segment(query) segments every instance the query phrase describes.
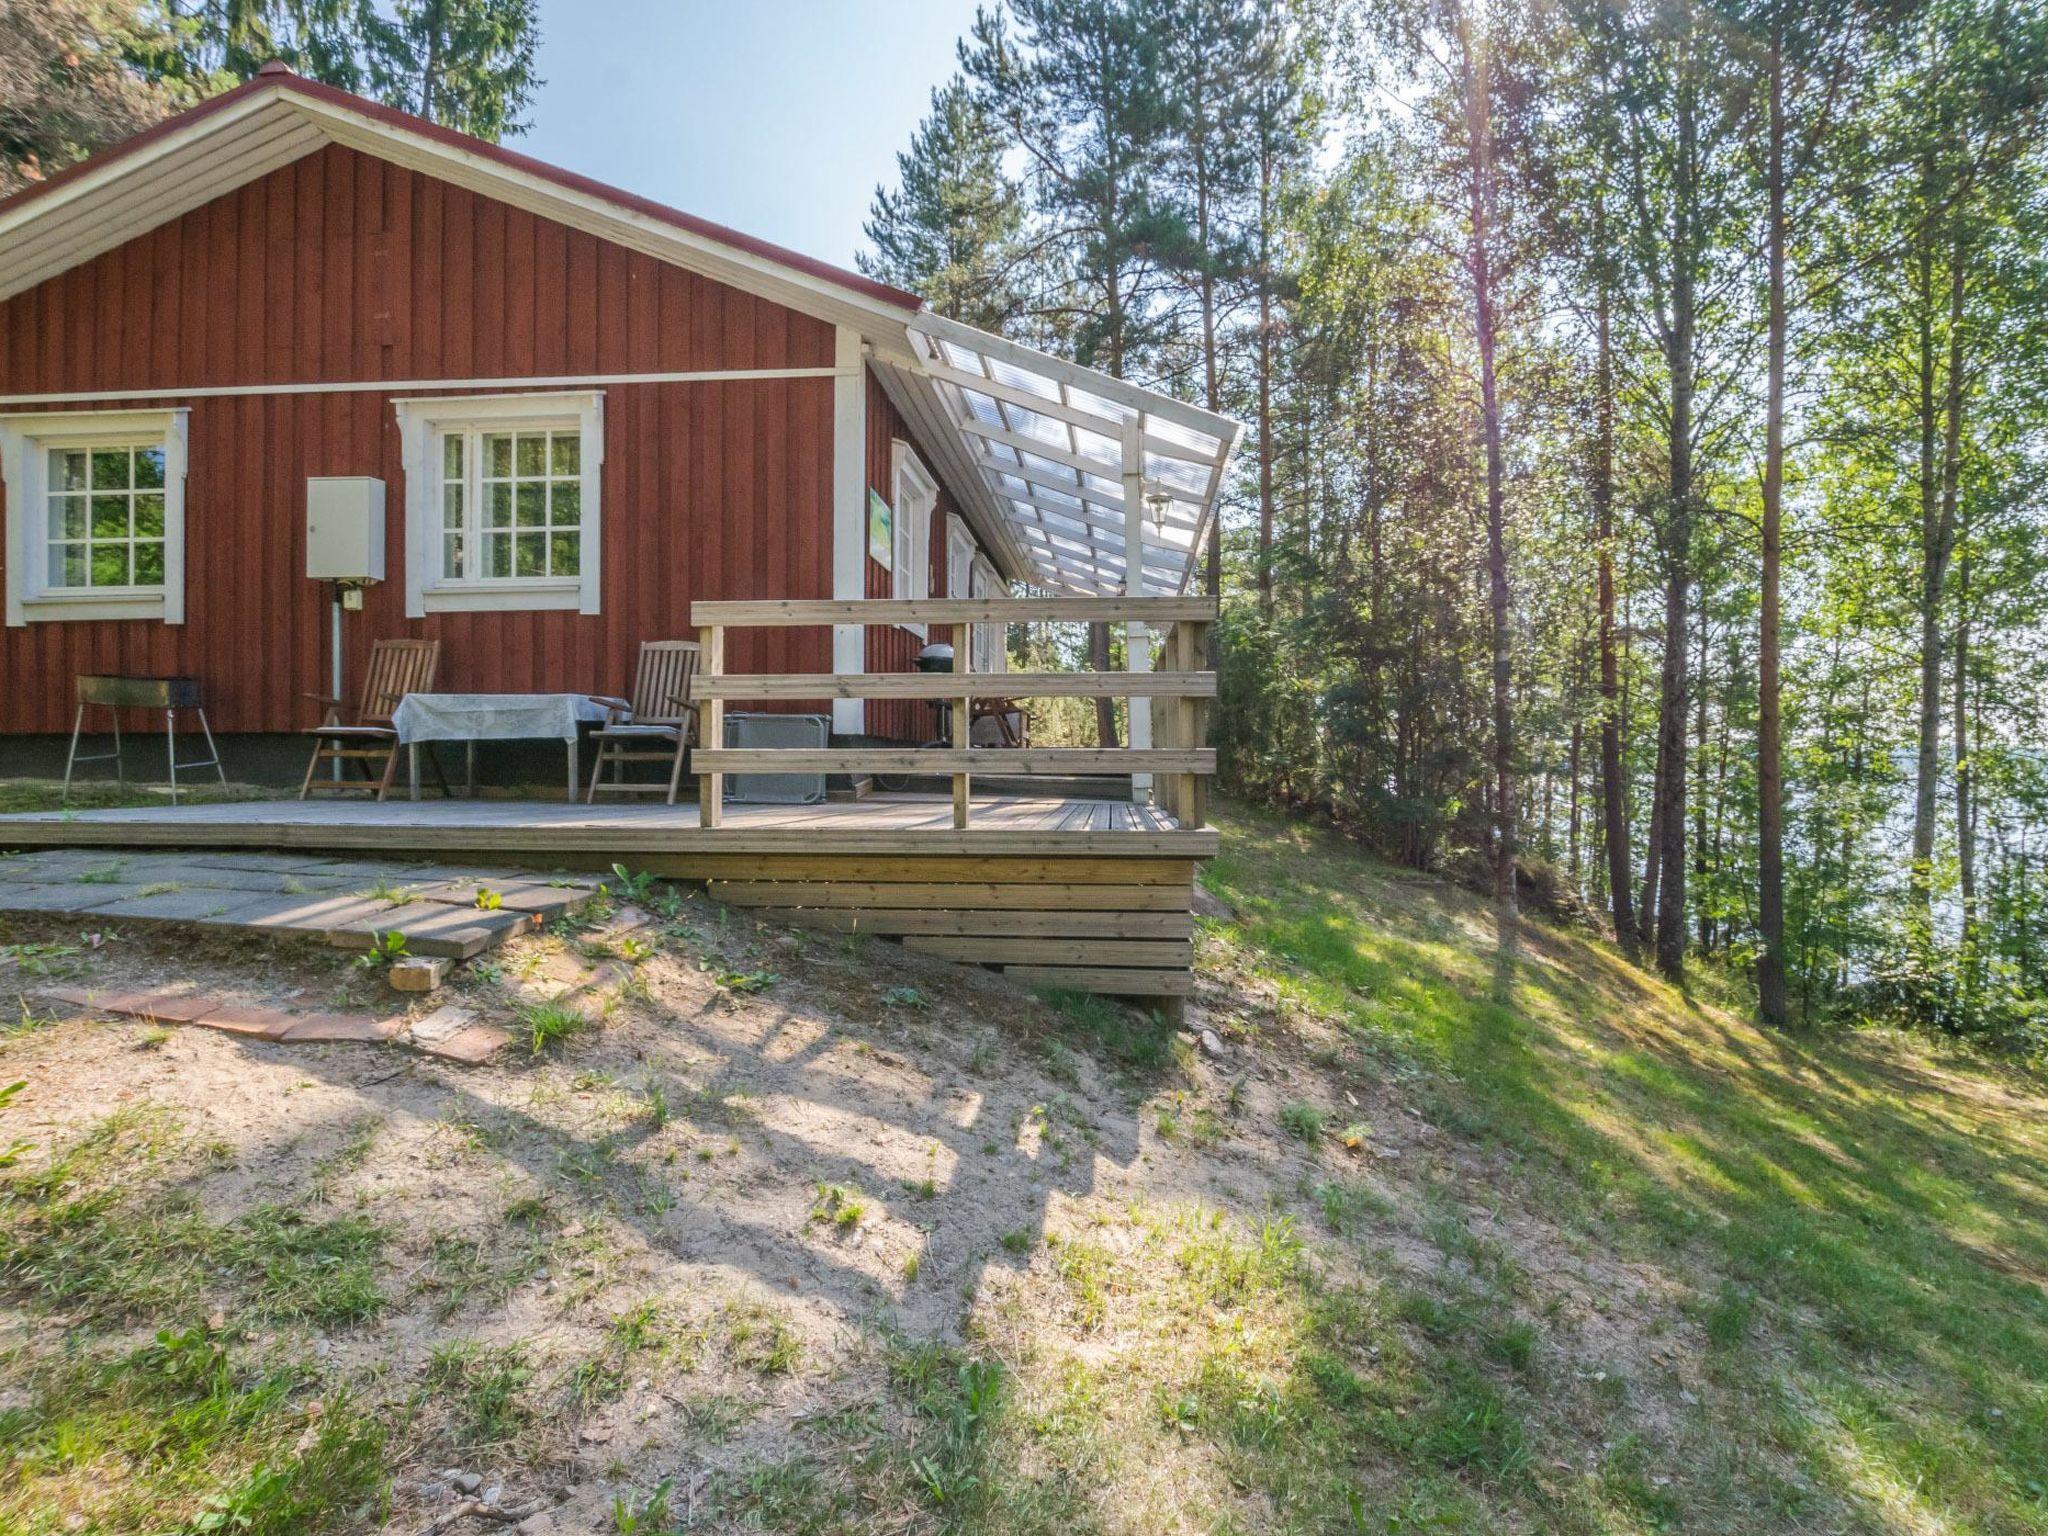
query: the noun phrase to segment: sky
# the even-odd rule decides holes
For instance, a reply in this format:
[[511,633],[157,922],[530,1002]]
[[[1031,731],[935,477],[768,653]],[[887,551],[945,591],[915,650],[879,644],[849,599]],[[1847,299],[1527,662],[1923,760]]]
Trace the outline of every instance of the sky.
[[929,108],[930,91],[955,71],[955,42],[971,23],[975,0],[542,0],[537,68],[544,81],[530,110],[531,129],[507,147],[816,257],[848,266],[863,243],[861,228],[878,182],[895,183],[895,158]]

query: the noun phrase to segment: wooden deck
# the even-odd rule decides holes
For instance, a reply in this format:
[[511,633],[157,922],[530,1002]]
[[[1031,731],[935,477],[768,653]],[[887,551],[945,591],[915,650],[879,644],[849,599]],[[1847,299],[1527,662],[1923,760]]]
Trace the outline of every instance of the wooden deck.
[[1066,797],[976,797],[972,826],[958,828],[951,796],[907,794],[809,806],[727,805],[720,826],[704,828],[695,805],[577,805],[521,800],[428,799],[419,802],[255,801],[0,816],[0,849],[61,848],[314,850],[603,871],[616,862],[673,879],[701,882],[721,901],[831,932],[876,934],[935,957],[997,967],[1027,983],[1176,1000],[1192,992],[1192,887],[1196,863],[1218,851],[1214,828],[1183,829],[1163,811],[1124,800]]
[[389,856],[402,847],[433,855],[450,848],[561,855],[648,856],[697,853],[1018,854],[1209,857],[1218,850],[1214,829],[1183,830],[1163,811],[1124,800],[1009,796],[975,800],[973,826],[956,829],[949,796],[906,794],[805,806],[727,804],[721,826],[705,829],[693,804],[573,804],[523,800],[429,798],[418,801],[264,801],[0,815],[0,847],[62,846],[299,847],[374,849]]
[[[999,968],[1030,983],[1171,999],[1192,993],[1193,886],[1196,863],[1219,852],[1204,810],[1216,753],[1206,745],[1206,714],[1217,683],[1205,664],[1214,598],[1037,596],[1025,598],[775,600],[693,603],[701,661],[694,806],[461,799],[372,803],[279,801],[0,816],[0,848],[59,847],[314,850],[602,871],[615,863],[671,879],[703,881],[719,899],[834,931],[883,935],[936,956]],[[1127,670],[1058,674],[728,673],[726,630],[924,624],[951,633],[958,666],[970,665],[973,625],[1080,621],[1124,626]],[[829,698],[950,700],[951,742],[929,747],[740,748],[724,746],[727,700]],[[1018,693],[1127,699],[1128,747],[973,747],[971,699]],[[944,775],[951,796],[902,794],[811,806],[728,804],[725,775],[790,773]],[[1145,805],[1122,796],[976,794],[976,776],[1036,779],[1080,774],[1118,776],[1151,794]]]

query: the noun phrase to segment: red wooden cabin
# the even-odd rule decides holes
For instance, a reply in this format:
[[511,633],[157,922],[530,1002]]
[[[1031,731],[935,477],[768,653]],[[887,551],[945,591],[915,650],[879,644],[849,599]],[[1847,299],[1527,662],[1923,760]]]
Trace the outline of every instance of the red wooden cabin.
[[[278,733],[310,725],[333,676],[334,584],[307,576],[307,481],[328,476],[381,483],[385,569],[340,626],[347,679],[380,636],[440,638],[447,689],[616,692],[629,682],[639,641],[689,635],[691,603],[707,599],[983,596],[1023,583],[1053,591],[1124,592],[1136,493],[1144,498],[1142,594],[1185,591],[1236,424],[933,316],[907,293],[269,67],[253,80],[0,204],[0,562],[5,578],[0,737],[68,731],[77,673],[189,674],[201,679],[217,733]],[[902,669],[921,642],[908,630],[736,632],[728,668],[786,673]],[[842,700],[830,706],[839,733],[915,740],[928,718],[902,702]],[[871,492],[894,518],[888,541],[871,548]],[[1119,453],[1137,421],[1140,465]],[[1002,665],[993,635],[982,667]]]

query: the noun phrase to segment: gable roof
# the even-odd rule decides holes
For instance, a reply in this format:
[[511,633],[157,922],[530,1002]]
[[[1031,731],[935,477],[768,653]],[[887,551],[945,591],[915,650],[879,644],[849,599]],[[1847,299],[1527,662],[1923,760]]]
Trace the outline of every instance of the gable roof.
[[1124,591],[1125,518],[1121,455],[1128,421],[1140,421],[1144,481],[1143,592],[1187,590],[1242,427],[1236,422],[936,315],[907,291],[294,74],[282,64],[268,64],[257,76],[0,202],[0,301],[13,296],[332,143],[346,146],[500,200],[860,333],[883,387],[931,451],[935,468],[993,550],[1006,577],[1084,593]]

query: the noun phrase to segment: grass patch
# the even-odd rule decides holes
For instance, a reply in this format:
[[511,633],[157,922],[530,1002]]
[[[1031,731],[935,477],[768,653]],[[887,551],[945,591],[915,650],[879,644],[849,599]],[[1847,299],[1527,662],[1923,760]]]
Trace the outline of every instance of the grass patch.
[[537,1412],[526,1391],[534,1375],[520,1347],[492,1346],[471,1339],[438,1344],[432,1351],[424,1377],[424,1388],[447,1415],[451,1441],[464,1451],[501,1450],[524,1438],[536,1422]]
[[536,1058],[590,1028],[592,1021],[583,1013],[565,1003],[550,1001],[530,1005],[522,1012],[521,1021],[528,1034],[531,1054]]
[[1144,1014],[1102,995],[1047,987],[1037,993],[1057,1018],[1059,1033],[1048,1042],[1048,1046],[1078,1046],[1126,1068],[1148,1074],[1158,1072],[1170,1063],[1173,1032],[1157,1015]]
[[[1689,998],[1584,936],[1525,921],[1504,947],[1485,901],[1380,864],[1337,837],[1233,807],[1220,818],[1224,849],[1203,879],[1238,915],[1204,946],[1208,962],[1255,977],[1334,1069],[1399,1080],[1414,1108],[1483,1181],[1451,1182],[1422,1233],[1443,1255],[1440,1282],[1398,1303],[1402,1348],[1427,1385],[1383,1443],[1456,1479],[1451,1528],[1528,1524],[1551,1529],[2039,1529],[2048,1511],[2048,1293],[2048,1115],[2039,1078],[1906,1038],[1767,1036],[1747,1020],[1737,989],[1700,970]],[[1458,1213],[1478,1206],[1538,1219],[1567,1248],[1632,1266],[1681,1299],[1682,1317],[1624,1298],[1620,1316],[1715,1374],[1713,1397],[1590,1361],[1546,1387],[1542,1412],[1517,1383],[1545,1371],[1539,1326],[1518,1312],[1530,1260]],[[1359,1231],[1349,1195],[1325,1186],[1318,1198],[1331,1228]],[[1599,1476],[1564,1487],[1540,1469],[1592,1455]],[[1400,1355],[1383,1338],[1378,1377]]]
[[335,1529],[364,1515],[378,1518],[384,1475],[385,1432],[343,1394],[313,1400],[307,1378],[294,1371],[250,1368],[235,1361],[221,1337],[203,1328],[159,1332],[147,1346],[114,1356],[73,1352],[29,1367],[25,1404],[0,1414],[0,1528],[23,1531],[82,1529],[105,1532],[226,1531],[282,1536]]
[[802,1343],[783,1315],[773,1309],[758,1303],[734,1302],[721,1309],[718,1324],[720,1340],[729,1359],[741,1368],[762,1376],[790,1374],[803,1357]]
[[1278,1116],[1279,1125],[1287,1134],[1311,1147],[1318,1145],[1325,1134],[1326,1122],[1323,1113],[1314,1106],[1305,1102],[1295,1101],[1282,1107]]
[[22,1302],[102,1322],[193,1314],[215,1290],[231,1292],[240,1307],[260,1319],[335,1327],[368,1320],[384,1306],[377,1273],[385,1234],[379,1226],[355,1215],[321,1220],[269,1203],[224,1223],[206,1217],[189,1191],[167,1190],[153,1177],[218,1161],[218,1150],[191,1142],[168,1112],[143,1105],[115,1112],[61,1151],[43,1170],[0,1183],[0,1289]]
[[816,1185],[816,1195],[809,1214],[809,1221],[814,1224],[827,1224],[842,1232],[849,1232],[858,1226],[867,1214],[866,1201],[859,1191],[844,1185],[822,1182]]
[[684,1371],[695,1369],[708,1333],[701,1325],[685,1325],[654,1300],[646,1301],[612,1319],[599,1351],[576,1367],[569,1377],[569,1394],[578,1405],[586,1408],[616,1399],[626,1390],[632,1369],[661,1365]]

